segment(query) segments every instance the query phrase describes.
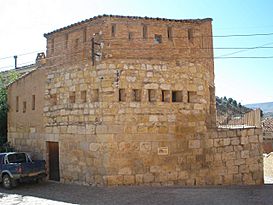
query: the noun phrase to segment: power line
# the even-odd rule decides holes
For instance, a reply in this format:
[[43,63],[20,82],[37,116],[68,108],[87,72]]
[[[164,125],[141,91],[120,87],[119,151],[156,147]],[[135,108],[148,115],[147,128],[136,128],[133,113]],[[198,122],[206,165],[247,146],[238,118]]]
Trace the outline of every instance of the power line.
[[251,34],[238,34],[222,35],[215,35],[210,37],[220,37],[224,38],[231,37],[246,37],[261,36],[268,36],[273,35],[273,33],[255,33]]
[[[18,68],[21,67],[28,66],[33,64],[33,61],[28,61],[30,62],[25,62],[20,64],[17,66]],[[5,69],[11,68],[15,68],[15,66],[13,65],[9,65],[11,66],[0,67],[0,70]]]
[[224,57],[218,56],[220,57],[214,57],[214,59],[272,59],[273,57],[273,56],[238,56]]
[[[177,46],[173,48],[163,48],[166,49],[193,49],[200,50],[204,49],[205,50],[209,49],[220,50],[247,50],[264,49],[273,49],[273,46],[264,46],[246,47],[205,47],[201,48],[191,47],[179,47]],[[17,55],[18,57],[20,56],[24,56],[30,54],[36,53],[40,51],[33,51],[35,52],[31,52]],[[9,56],[1,58],[0,59],[1,60],[10,58],[14,58],[14,56]],[[120,48],[113,48],[112,50],[118,49],[116,50],[123,49],[127,49],[126,47],[122,47]],[[268,43],[270,44],[263,44],[265,45],[269,45],[273,44],[273,43]],[[138,49],[140,50],[144,49],[142,48]],[[108,49],[110,48],[105,48]],[[50,50],[52,49],[47,49]]]
[[234,52],[221,55],[220,57],[223,57],[232,55],[243,52],[247,52],[246,51],[255,49],[260,48],[267,45],[272,45],[273,43],[273,42],[269,42],[271,43],[267,43],[260,46],[256,46],[249,49],[244,49]]
[[[38,50],[40,51],[34,51],[26,53],[19,54],[16,56],[23,56],[35,53],[42,52],[42,50]],[[0,58],[0,60],[9,59],[7,58],[12,58],[15,56],[6,56],[8,57],[4,57]]]
[[[262,36],[268,36],[273,35],[273,33],[254,33],[252,34],[235,34],[223,35],[205,36],[193,36],[193,38],[212,38],[210,37],[221,38],[238,37],[245,37]],[[118,40],[128,40],[128,38],[126,38],[122,37],[122,38],[115,37],[113,38],[104,38],[101,40],[109,40],[113,41]],[[43,51],[41,50],[37,50],[39,51],[35,51],[26,53],[19,54],[16,56],[22,56],[31,54]],[[171,38],[174,39],[179,39],[188,38],[188,36],[175,36]],[[55,45],[62,44],[65,42],[67,42],[67,40],[63,40],[65,41],[58,41],[60,42],[53,44]],[[13,58],[13,56],[6,56],[8,57],[4,57],[0,58],[0,60],[8,59],[9,58]],[[213,48],[216,49],[234,49],[232,48]],[[143,37],[136,38],[136,37],[131,40],[138,39],[143,39],[144,41]],[[144,40],[154,39],[153,37],[152,38],[148,38]],[[86,42],[84,42],[84,44],[89,43],[88,41]],[[241,48],[244,49],[252,49],[250,48]],[[241,49],[239,48],[233,48],[236,49]],[[64,47],[63,45],[59,47]],[[58,48],[58,45],[57,47],[54,48]]]
[[[226,56],[218,56],[214,57],[210,56],[201,56],[197,57],[191,56],[180,56],[177,58],[186,59],[188,58],[193,59],[213,59],[211,58],[218,59],[269,59],[273,58],[273,56],[238,56],[234,57]],[[86,52],[83,50],[79,50],[81,51],[73,52],[68,53],[70,54],[62,53],[61,54],[49,57],[46,57],[46,60],[48,60],[65,57],[69,55],[74,55],[82,53],[86,53],[86,55],[90,54],[92,53]],[[124,48],[106,48],[103,53],[108,52],[106,51],[117,50],[136,51],[147,51],[147,48],[126,48],[122,47]],[[26,62],[19,64],[19,66],[23,66],[34,62],[31,61],[30,62]],[[12,68],[15,66],[13,65],[9,65],[11,66],[0,67],[0,69]],[[247,49],[254,49],[261,48],[257,46],[255,47],[251,47]],[[164,48],[164,50],[175,50],[172,48]],[[181,49],[190,49],[184,47]],[[179,55],[179,51],[178,53],[173,53]],[[209,48],[205,48],[203,49],[207,49]],[[88,56],[86,59],[88,60]],[[272,44],[273,44],[273,43],[269,43]],[[201,48],[196,48],[199,49]]]
[[[186,56],[182,56],[177,59],[212,59],[216,60],[223,59],[273,59],[273,56],[238,56],[224,57],[218,56],[220,57],[212,57],[204,56],[196,57]],[[8,66],[6,67],[0,67],[0,71],[1,69],[10,68],[14,68],[14,66]],[[52,57],[46,58],[47,60],[59,57],[62,57],[60,56],[54,56]],[[19,65],[20,66],[32,63],[33,62],[28,62],[24,63]],[[63,65],[65,64],[62,63],[58,64],[50,66],[49,67],[53,67],[59,65]],[[81,60],[77,62],[82,62],[89,61],[89,59],[84,59],[86,60]],[[48,66],[46,67],[48,68]]]
[[[272,45],[273,43],[268,43],[260,46],[250,47],[214,47],[216,48],[210,47],[201,48],[189,47],[180,47],[168,48],[164,48],[164,50],[169,49],[167,50],[182,49],[199,49],[197,50],[206,49],[229,50],[235,50],[239,49],[239,51],[234,52],[215,57],[215,59],[223,59],[222,57],[230,56],[231,55],[249,50],[260,49],[272,49],[273,47],[267,46],[265,45]],[[242,34],[222,35],[216,35],[213,37],[243,37],[256,36],[269,35],[273,35],[273,33],[258,33],[254,34]],[[147,48],[141,48],[137,49],[133,48],[134,49],[122,47],[123,48],[110,48],[110,49],[106,47],[105,49],[106,51],[111,50],[118,50],[122,49],[122,50],[126,49],[135,50],[142,50],[149,49],[149,47]],[[271,58],[271,56],[252,56],[254,57],[252,57],[240,56],[235,58],[246,58],[253,59],[262,58],[266,59],[267,58]],[[63,44],[60,46],[54,46],[54,49],[59,48],[65,48],[65,45],[62,43],[68,41],[60,41],[54,45]],[[18,56],[23,56],[39,52],[41,52],[41,50],[37,51],[36,51],[19,54]],[[116,41],[120,39],[128,40],[128,38],[118,38],[114,37],[116,38],[112,38],[108,41]],[[8,56],[6,57],[0,58],[0,60],[9,59],[7,58],[12,58],[15,56]],[[14,67],[12,66],[8,66],[4,67],[1,67],[0,69],[4,69]],[[87,41],[83,43],[84,45],[89,44],[90,46],[90,41]],[[101,40],[107,41],[107,40],[108,39],[104,38]],[[187,37],[176,37],[179,38],[189,38]],[[30,62],[28,62],[20,65],[21,66],[26,64]],[[51,49],[47,49],[48,51],[53,50]],[[85,51],[81,51],[79,53],[83,52]],[[153,38],[148,38],[151,39],[155,39]],[[195,36],[193,37],[197,37],[199,36]],[[83,48],[85,47],[87,46],[83,46]],[[145,40],[142,38],[141,38],[141,39]],[[130,42],[129,40],[128,43]]]

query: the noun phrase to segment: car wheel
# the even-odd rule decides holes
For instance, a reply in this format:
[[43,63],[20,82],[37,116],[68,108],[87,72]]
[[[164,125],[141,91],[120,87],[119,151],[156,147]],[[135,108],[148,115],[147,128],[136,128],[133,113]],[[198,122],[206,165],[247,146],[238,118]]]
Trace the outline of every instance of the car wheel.
[[3,177],[2,184],[5,189],[11,189],[12,187],[12,181],[9,175],[5,174]]

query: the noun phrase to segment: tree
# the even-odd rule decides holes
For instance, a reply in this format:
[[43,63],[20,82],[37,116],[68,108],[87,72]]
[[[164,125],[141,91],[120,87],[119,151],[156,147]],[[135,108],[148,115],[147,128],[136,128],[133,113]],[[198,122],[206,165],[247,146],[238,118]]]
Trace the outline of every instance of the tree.
[[228,98],[228,103],[231,104],[232,104],[233,100],[232,98]]
[[6,76],[4,76],[0,74],[0,145],[4,144],[6,142],[7,138],[7,114],[8,110],[7,93],[7,85],[15,81],[20,75],[19,73],[15,72],[11,72]]
[[234,99],[232,103],[234,107],[237,107],[237,101],[235,100]]

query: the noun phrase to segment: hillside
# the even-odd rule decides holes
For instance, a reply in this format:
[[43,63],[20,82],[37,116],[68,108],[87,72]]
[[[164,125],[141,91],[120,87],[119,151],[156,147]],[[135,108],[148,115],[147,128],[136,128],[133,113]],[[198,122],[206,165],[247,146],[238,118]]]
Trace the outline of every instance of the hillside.
[[241,115],[245,113],[250,111],[251,109],[244,106],[239,103],[235,100],[231,98],[221,97],[217,97],[216,95],[216,104],[217,114],[218,116],[223,115],[227,115],[232,116],[237,115]]
[[244,105],[247,107],[252,109],[259,108],[263,111],[264,114],[272,112],[270,113],[273,113],[273,102],[268,102],[266,103],[262,103],[250,104]]

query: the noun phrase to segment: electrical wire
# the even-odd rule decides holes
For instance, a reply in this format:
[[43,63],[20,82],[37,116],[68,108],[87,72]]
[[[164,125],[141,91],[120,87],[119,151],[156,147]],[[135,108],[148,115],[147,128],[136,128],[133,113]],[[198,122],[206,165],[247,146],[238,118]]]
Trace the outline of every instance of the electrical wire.
[[[16,55],[17,56],[23,56],[36,53],[42,52],[42,50],[37,50],[39,51],[34,51],[26,53],[24,53]],[[0,60],[9,59],[10,58],[14,58],[15,54],[14,56],[9,56],[0,58]]]
[[[248,50],[263,49],[272,49],[273,47],[267,46],[265,45],[272,45],[273,43],[268,43],[260,46],[250,47],[219,47],[211,48],[207,47],[203,48],[189,47],[182,47],[168,48],[164,48],[164,50],[169,49],[171,50],[176,49],[197,49],[199,50],[203,49],[208,50],[206,49],[229,50],[236,50],[240,50],[235,52],[224,54],[213,59],[224,59],[223,57],[233,55],[237,53],[244,52]],[[262,36],[268,36],[273,35],[273,33],[256,33],[252,34],[237,34],[225,35],[205,36],[194,36],[194,38],[199,37],[203,37],[201,38],[208,37],[219,37],[223,38],[234,37],[241,37]],[[235,57],[231,57],[225,59],[240,58],[256,59],[260,58],[261,59],[273,58],[270,56],[253,56],[249,57],[245,56],[239,56]],[[46,50],[50,51],[53,49],[62,48],[66,48],[66,44],[62,44],[65,42],[66,43],[71,42],[66,40],[64,41],[59,41],[58,43],[54,44],[54,48],[48,49]],[[107,41],[114,42],[121,39],[126,40],[129,44],[128,38],[118,38],[114,37],[107,40],[107,38],[102,38],[104,42]],[[17,55],[18,56],[23,56],[43,51],[41,50],[37,50],[39,51],[36,51],[24,53]],[[12,58],[15,56],[8,56],[6,57],[0,58],[0,60],[9,59],[7,58]],[[127,49],[134,50],[130,48],[126,48],[122,47],[124,48],[113,48],[113,50],[126,49]],[[1,67],[0,69],[4,69],[14,67],[12,66],[8,66],[4,67]],[[189,38],[187,37],[173,37],[172,39]],[[88,44],[92,44],[88,41],[82,43],[85,45]],[[26,63],[20,64],[20,66],[27,64],[28,62]],[[140,48],[139,50],[148,49],[146,48]],[[147,41],[147,39],[139,38],[146,41]],[[153,38],[148,38],[148,40],[151,39],[155,39]],[[106,48],[107,51],[110,48]],[[56,46],[56,45],[60,45],[61,46]],[[138,38],[134,38],[132,39],[136,39]],[[133,49],[136,50],[136,48]],[[79,51],[82,52],[84,51]]]
[[262,44],[264,45],[254,47],[247,49],[243,49],[235,52],[224,54],[218,57],[223,57],[232,55],[243,52],[247,52],[246,51],[255,49],[268,45],[272,45],[273,43],[273,42],[269,42],[271,43]]
[[[212,59],[212,58],[216,60],[219,59],[272,59],[273,57],[273,56],[218,56],[214,57],[210,56],[200,56],[196,57],[190,56],[180,56],[177,58],[182,59]],[[77,52],[72,52],[68,54],[61,54],[49,57],[46,57],[46,60],[48,60],[60,58],[67,57],[67,55],[69,55],[73,56],[81,53],[86,55],[90,52],[86,52],[86,53],[82,50]],[[148,50],[144,48],[140,49],[128,49],[122,48],[116,49],[118,48],[114,48],[112,49],[106,49],[105,52],[112,50],[121,50],[132,51],[141,50],[146,51]],[[31,62],[26,62],[21,64],[20,63],[18,67],[32,63],[34,62],[32,60]],[[14,68],[13,64],[12,66],[0,67],[0,69]],[[89,60],[87,57],[86,60],[82,60],[84,61]],[[170,49],[168,50],[172,50],[174,49]],[[177,53],[178,55],[180,54],[178,53]],[[82,61],[77,61],[80,62]],[[166,50],[165,48],[164,50]]]
[[[254,33],[252,34],[239,34],[221,35],[208,36],[202,35],[200,36],[196,35],[192,37],[195,38],[209,38],[213,37],[217,38],[221,38],[240,37],[245,37],[264,36],[268,36],[273,35],[273,33]],[[109,40],[113,41],[120,40],[128,40],[128,38],[123,38],[125,37],[120,38],[116,37],[111,37],[113,38],[103,38],[103,40]],[[40,52],[42,52],[42,50],[37,50],[39,51],[35,51],[19,54],[16,56],[22,56]],[[54,46],[54,50],[55,49],[59,47],[57,45],[69,42],[70,41],[65,40],[63,41],[59,41],[53,45],[56,45],[57,47]],[[171,38],[174,39],[181,39],[188,38],[188,36],[175,36]],[[144,40],[152,40],[155,38],[149,38],[143,39],[143,37],[138,37],[140,38],[133,38],[133,40],[141,39]],[[0,60],[9,59],[7,58],[12,58],[15,56],[7,56],[5,57],[1,57]],[[216,49],[233,49],[231,48],[213,48]],[[87,41],[83,43],[91,43]],[[239,48],[233,48],[236,49],[241,49]],[[253,49],[251,48],[245,48],[248,49]],[[61,46],[64,47],[65,47],[65,45]],[[245,49],[244,47],[243,49]]]

